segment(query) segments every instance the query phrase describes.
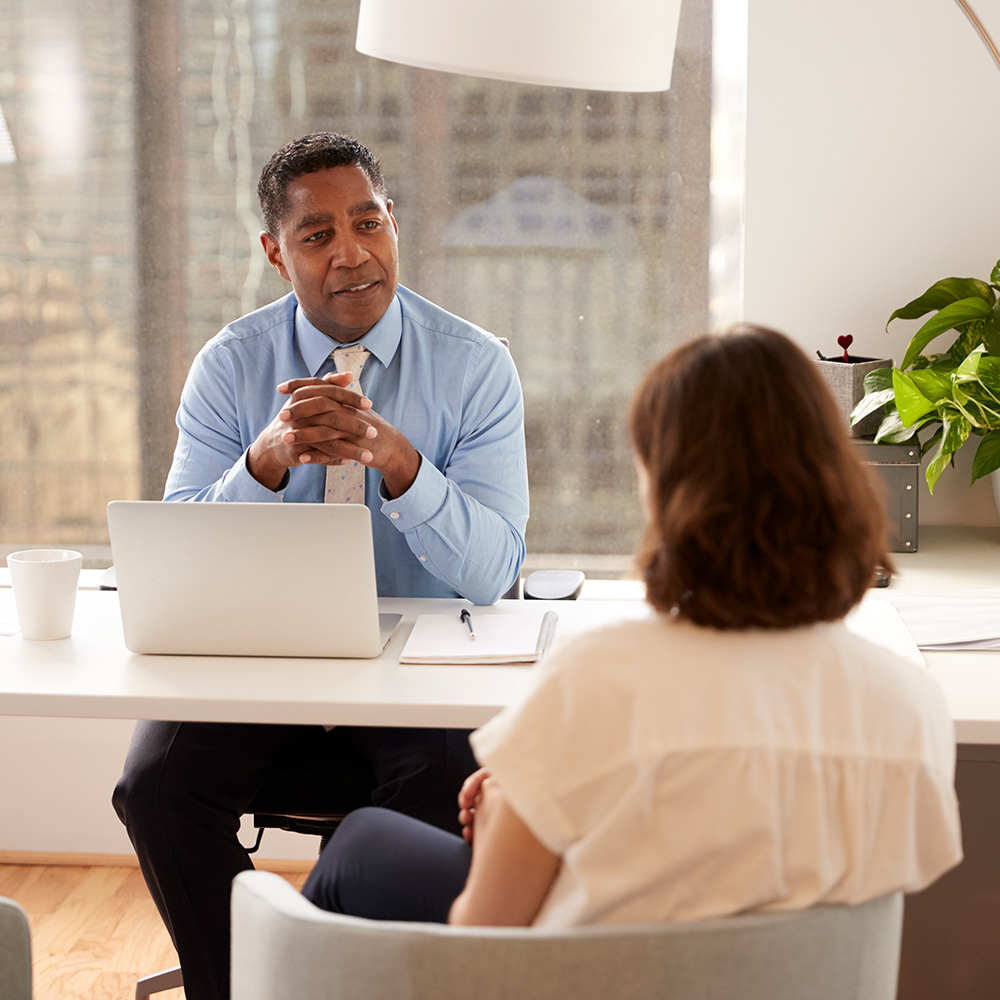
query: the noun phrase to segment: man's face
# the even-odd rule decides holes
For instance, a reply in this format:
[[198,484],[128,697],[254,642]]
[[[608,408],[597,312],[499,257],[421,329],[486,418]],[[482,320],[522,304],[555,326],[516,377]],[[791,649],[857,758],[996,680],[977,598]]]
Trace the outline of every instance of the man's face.
[[299,303],[311,323],[334,340],[345,343],[363,336],[385,313],[395,294],[398,278],[397,224],[392,214],[392,203],[376,193],[363,169],[355,166],[337,166],[307,174],[292,181],[287,188],[288,209],[276,238],[265,232],[260,237],[268,260],[283,277],[290,281]]

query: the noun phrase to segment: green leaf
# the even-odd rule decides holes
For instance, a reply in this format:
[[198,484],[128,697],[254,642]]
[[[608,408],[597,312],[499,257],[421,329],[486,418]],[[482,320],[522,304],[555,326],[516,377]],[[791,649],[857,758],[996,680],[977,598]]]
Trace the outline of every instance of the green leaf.
[[946,414],[943,421],[943,431],[942,446],[944,451],[951,455],[962,447],[969,437],[971,430],[971,424],[965,417],[959,414]]
[[964,325],[946,353],[937,356],[931,367],[939,369],[955,369],[969,353],[984,342],[985,320],[975,320]]
[[943,432],[939,444],[926,469],[925,476],[930,492],[933,493],[934,486],[955,452],[963,445],[968,438],[971,428],[969,421],[962,415],[949,412],[944,415],[943,422]]
[[[1000,428],[1000,359],[982,355],[981,350],[970,355],[968,366],[964,364],[955,374],[955,386],[954,399],[957,405],[963,408],[966,415],[981,433]],[[979,370],[969,375],[973,360]]]
[[950,396],[952,389],[952,380],[950,376],[941,371],[932,368],[910,371],[905,374],[913,383],[923,396],[935,403],[942,399]]
[[892,373],[893,381],[894,397],[899,416],[904,426],[910,427],[921,417],[936,409],[936,403],[925,396],[916,385],[912,376],[895,368]]
[[991,362],[1000,362],[1000,358],[991,358],[985,355],[981,360],[978,380],[982,395],[992,397],[991,404],[995,407],[1000,405],[1000,367],[989,364]]
[[850,425],[854,426],[871,413],[875,412],[894,399],[894,391],[890,384],[888,388],[875,392],[869,392],[860,400],[850,415]]
[[975,429],[978,433],[987,433],[1000,428],[1000,399],[995,392],[987,390],[984,383],[981,381],[976,383],[965,383],[970,390],[969,399],[966,405],[966,415],[971,418]]
[[907,369],[927,345],[941,333],[973,320],[987,318],[992,312],[992,298],[989,302],[977,297],[969,297],[954,302],[941,308],[936,315],[926,322],[917,332],[911,340],[900,368]]
[[986,354],[981,357],[979,365],[979,374],[981,378],[987,381],[990,385],[994,384],[994,380],[1000,380],[1000,356],[993,356]]
[[917,441],[917,430],[925,424],[935,420],[937,416],[931,416],[911,427],[904,426],[895,407],[890,407],[887,412],[877,431],[874,439],[876,443],[885,444],[903,444]]
[[959,382],[978,379],[978,373],[981,359],[985,351],[985,346],[980,344],[965,357],[955,370],[954,375],[954,379]]
[[[952,396],[952,400],[958,409],[963,410],[967,407],[970,398],[967,392],[966,393],[960,384],[956,381],[953,387]],[[942,413],[944,412],[942,407]]]
[[933,494],[933,490],[936,483],[948,462],[950,455],[943,453],[943,437],[938,439],[937,447],[934,451],[931,460],[928,464],[925,471],[925,477],[930,493]]
[[991,273],[991,282],[995,285],[1000,285],[1000,260],[998,260]]
[[925,441],[921,448],[921,459],[923,459],[933,448],[937,446],[940,441],[943,434],[943,426],[939,426],[933,435]]
[[[894,311],[886,323],[886,328],[895,318],[912,319],[918,318],[933,310],[939,310],[956,301],[977,296],[991,304],[994,300],[994,293],[988,284],[977,279],[951,277],[937,282],[929,288],[920,296],[904,306]],[[1000,268],[1000,260],[994,273]],[[1000,279],[991,278],[995,281]]]
[[992,308],[990,316],[983,322],[982,338],[989,353],[994,356],[1000,356],[1000,300],[999,298]]
[[863,381],[863,385],[866,393],[878,392],[892,387],[892,367],[887,367],[870,371],[865,377]]
[[973,461],[971,484],[1000,468],[1000,430],[995,430],[982,437]]

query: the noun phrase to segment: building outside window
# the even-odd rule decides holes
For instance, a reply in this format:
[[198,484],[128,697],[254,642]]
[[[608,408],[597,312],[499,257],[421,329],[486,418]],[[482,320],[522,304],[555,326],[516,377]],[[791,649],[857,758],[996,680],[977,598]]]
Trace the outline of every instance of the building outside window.
[[273,149],[310,130],[352,133],[380,157],[400,230],[400,279],[405,285],[509,341],[524,387],[532,514],[528,529],[529,565],[576,565],[597,576],[624,571],[640,527],[624,421],[630,392],[649,363],[690,335],[721,327],[738,316],[746,0],[685,0],[671,91],[658,94],[614,94],[511,84],[395,66],[355,52],[356,0],[0,0],[0,457],[0,552],[35,543],[82,546],[95,566],[109,562],[104,507],[112,498],[159,498],[175,440],[173,417],[182,381],[195,351],[226,323],[288,291],[260,251],[256,178]]

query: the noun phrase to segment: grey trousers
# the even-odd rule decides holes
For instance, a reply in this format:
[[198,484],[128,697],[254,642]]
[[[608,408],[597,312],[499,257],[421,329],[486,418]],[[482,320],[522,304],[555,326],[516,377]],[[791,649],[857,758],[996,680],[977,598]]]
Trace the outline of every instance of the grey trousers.
[[339,913],[365,918],[445,923],[452,903],[464,887],[471,861],[471,847],[459,836],[405,815],[378,808],[358,809],[347,817],[325,849],[303,888],[303,894],[319,907]]

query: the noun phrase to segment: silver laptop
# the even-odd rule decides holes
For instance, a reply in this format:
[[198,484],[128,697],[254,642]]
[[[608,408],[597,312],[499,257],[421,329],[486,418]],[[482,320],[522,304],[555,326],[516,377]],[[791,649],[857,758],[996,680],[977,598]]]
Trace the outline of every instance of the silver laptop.
[[401,616],[378,614],[370,511],[362,505],[128,501],[112,501],[106,509],[126,647],[136,653],[317,657],[377,657]]

